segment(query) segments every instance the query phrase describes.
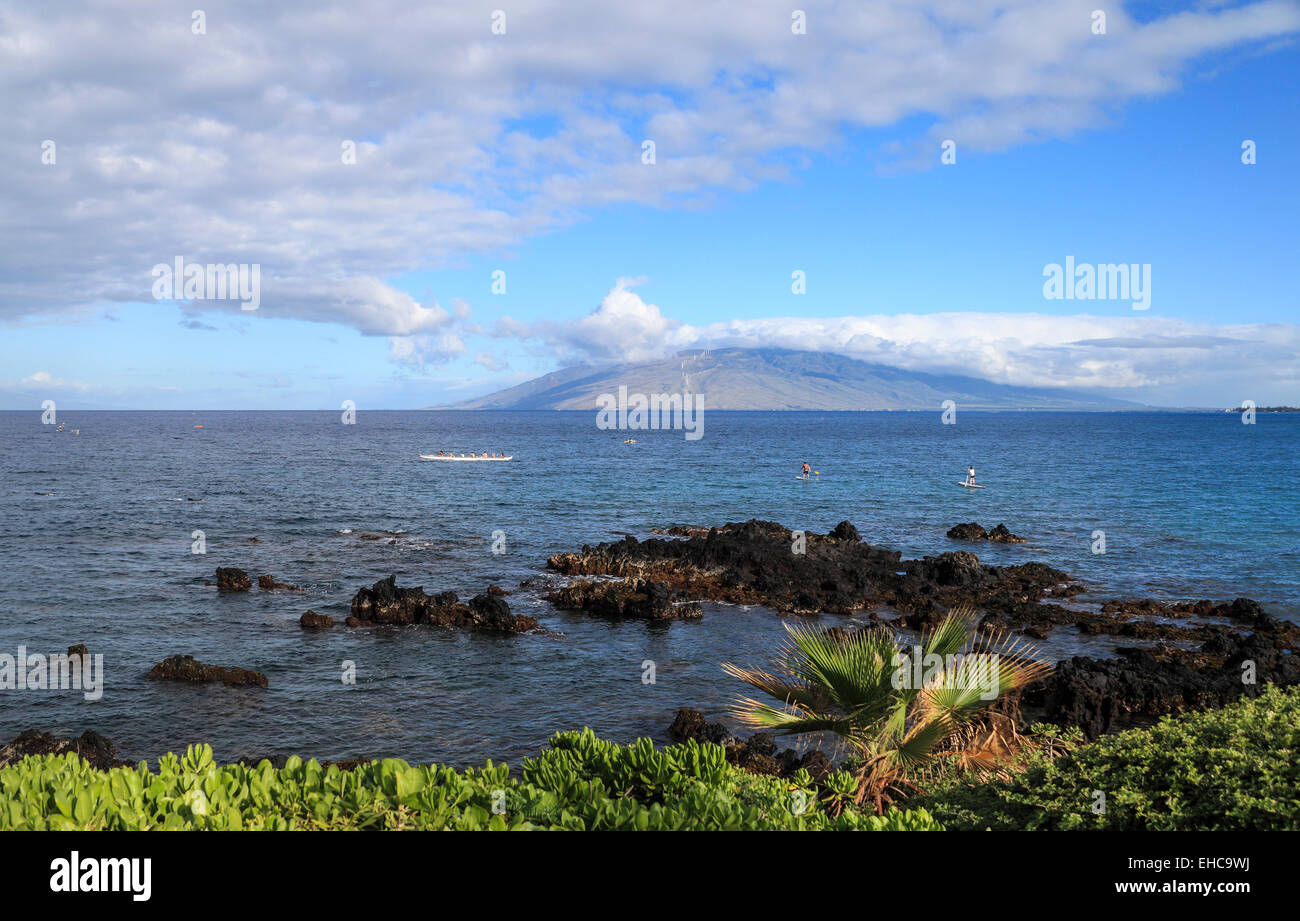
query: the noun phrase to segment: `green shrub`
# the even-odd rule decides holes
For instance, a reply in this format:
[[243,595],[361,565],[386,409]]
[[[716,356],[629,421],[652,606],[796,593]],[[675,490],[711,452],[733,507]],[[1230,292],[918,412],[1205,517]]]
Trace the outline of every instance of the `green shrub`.
[[[1110,735],[1050,762],[1039,762],[1009,782],[973,783],[969,778],[952,778],[927,795],[909,800],[908,805],[923,807],[948,828],[1164,830],[1300,829],[1300,687],[1284,691],[1269,685],[1256,699],[1243,699],[1221,709],[1165,718],[1153,727]],[[1097,790],[1105,795],[1104,812],[1098,810]]]
[[98,771],[74,755],[30,757],[0,770],[0,830],[21,829],[410,829],[451,830],[562,829],[580,830],[761,829],[928,830],[941,828],[924,810],[892,811],[883,816],[865,815],[850,808],[831,818],[826,807],[840,805],[833,791],[820,797],[805,771],[790,780],[748,774],[728,765],[721,747],[692,742],[659,750],[645,738],[631,745],[613,744],[586,730],[555,735],[550,748],[524,763],[521,778],[511,777],[505,764],[459,771],[439,765],[412,766],[398,759],[377,760],[348,771],[293,757],[278,771],[266,760],[257,765],[216,765],[209,746],[191,746],[181,758],[169,754],[159,760],[156,774],[143,761],[138,767]]

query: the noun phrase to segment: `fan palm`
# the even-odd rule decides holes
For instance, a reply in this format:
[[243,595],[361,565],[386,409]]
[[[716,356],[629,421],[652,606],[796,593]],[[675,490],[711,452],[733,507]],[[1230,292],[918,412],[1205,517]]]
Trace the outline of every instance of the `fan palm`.
[[1000,697],[1048,675],[1052,667],[1039,659],[1036,650],[1001,633],[977,633],[978,618],[971,608],[951,609],[940,624],[922,637],[919,660],[906,655],[889,628],[878,627],[855,632],[786,624],[788,639],[778,651],[774,672],[723,665],[723,670],[779,702],[774,704],[750,698],[739,698],[733,712],[746,725],[780,734],[833,733],[849,744],[859,759],[857,803],[870,799],[879,812],[893,793],[916,785],[909,779],[933,761],[936,749]]

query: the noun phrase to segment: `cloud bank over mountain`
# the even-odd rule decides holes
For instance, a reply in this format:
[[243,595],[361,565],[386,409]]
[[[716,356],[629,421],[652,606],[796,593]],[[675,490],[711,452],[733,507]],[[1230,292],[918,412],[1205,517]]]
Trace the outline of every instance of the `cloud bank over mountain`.
[[595,310],[578,320],[522,323],[506,319],[493,331],[498,337],[540,341],[567,363],[638,362],[663,358],[684,349],[727,348],[778,348],[831,353],[904,370],[971,375],[1007,385],[1117,391],[1153,392],[1197,378],[1241,376],[1262,386],[1300,389],[1300,326],[1284,323],[1211,325],[1155,316],[1117,316],[958,312],[923,314],[740,319],[697,326],[666,316],[657,304],[646,303],[632,288],[638,279],[619,279]]
[[619,394],[677,394],[685,406],[686,394],[703,395],[702,407],[724,410],[794,411],[937,410],[951,403],[968,409],[1001,410],[1115,411],[1141,408],[1136,404],[1060,388],[1013,387],[961,375],[939,375],[900,370],[825,353],[779,349],[722,349],[703,351],[683,351],[661,359],[565,369],[486,396],[449,405],[451,409],[566,410],[592,411],[611,401],[629,405]]

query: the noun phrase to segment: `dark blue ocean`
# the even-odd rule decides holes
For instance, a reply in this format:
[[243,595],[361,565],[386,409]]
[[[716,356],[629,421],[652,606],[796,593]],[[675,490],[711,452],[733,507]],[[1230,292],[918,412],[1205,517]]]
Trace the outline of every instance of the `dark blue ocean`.
[[[594,413],[366,412],[347,426],[336,412],[65,412],[63,432],[42,424],[39,411],[0,413],[0,560],[0,653],[62,652],[76,642],[104,655],[105,691],[95,702],[76,691],[0,690],[0,737],[34,727],[69,736],[91,727],[115,741],[120,757],[150,759],[194,741],[210,741],[221,758],[292,752],[328,759],[387,755],[462,765],[490,759],[517,762],[558,730],[587,725],[612,738],[664,737],[678,706],[693,706],[718,716],[741,688],[721,673],[719,662],[761,663],[782,634],[780,618],[765,610],[708,605],[702,620],[653,626],[553,611],[534,589],[511,595],[513,609],[536,616],[555,636],[490,637],[432,628],[304,632],[297,621],[308,607],[342,619],[357,588],[394,573],[400,584],[474,595],[492,581],[510,590],[543,572],[549,554],[673,524],[715,524],[758,517],[821,532],[848,518],[869,541],[915,556],[962,548],[944,536],[956,522],[1005,523],[1029,544],[970,548],[995,565],[1037,559],[1074,574],[1090,586],[1081,605],[1119,597],[1258,599],[1275,615],[1300,621],[1300,415],[1262,414],[1249,426],[1235,414],[959,414],[957,425],[942,425],[939,413],[707,413],[703,439],[687,440],[680,431],[626,432],[597,430]],[[269,690],[147,682],[149,666],[177,652],[266,672]],[[306,587],[306,593],[219,594],[204,583],[222,565]],[[416,454],[440,450],[510,452],[516,460],[502,464],[428,463]],[[1063,630],[1047,647],[1053,655],[1107,649]],[[987,490],[958,488],[970,462]],[[822,477],[806,484],[793,476],[806,458]],[[644,660],[656,663],[656,684],[642,684]],[[204,531],[207,553],[191,553],[194,530]],[[356,684],[341,682],[343,661],[355,662]],[[505,532],[505,554],[492,554],[494,531]],[[1097,530],[1105,531],[1106,553],[1091,552]]]

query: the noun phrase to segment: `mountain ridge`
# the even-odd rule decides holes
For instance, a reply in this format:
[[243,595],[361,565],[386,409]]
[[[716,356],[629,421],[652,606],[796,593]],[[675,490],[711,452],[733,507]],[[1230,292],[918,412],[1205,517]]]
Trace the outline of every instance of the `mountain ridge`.
[[950,399],[960,408],[972,410],[1044,410],[1112,411],[1146,409],[1144,405],[1079,391],[1000,384],[970,376],[911,371],[865,362],[832,353],[767,348],[755,349],[686,350],[664,359],[599,366],[581,365],[562,369],[487,395],[426,408],[460,410],[596,410],[599,395],[616,393],[621,385],[631,393],[703,393],[708,409],[766,411],[833,411],[934,410]]

